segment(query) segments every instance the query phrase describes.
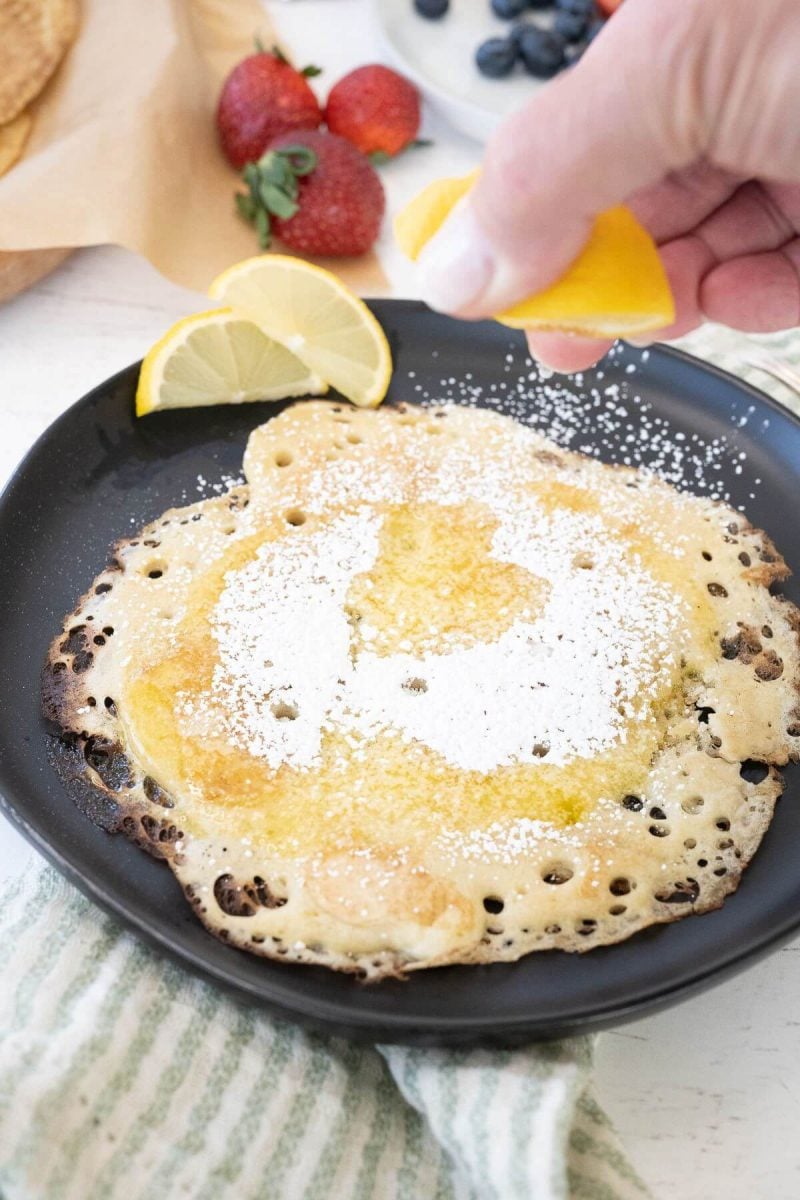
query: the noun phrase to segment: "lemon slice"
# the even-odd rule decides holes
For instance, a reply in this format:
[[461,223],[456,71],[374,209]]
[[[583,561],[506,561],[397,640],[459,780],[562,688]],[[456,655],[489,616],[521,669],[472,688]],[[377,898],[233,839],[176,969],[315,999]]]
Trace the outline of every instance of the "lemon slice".
[[[674,299],[654,241],[626,206],[617,206],[597,216],[587,244],[562,277],[549,287],[495,316],[498,321],[512,328],[564,331],[588,337],[615,338],[666,328],[675,319]],[[478,172],[461,178],[439,180],[424,190],[397,216],[394,227],[397,244],[414,261],[457,203],[474,185]]]
[[286,348],[266,335],[257,325],[226,308],[192,315],[176,323],[145,357],[140,374],[136,397],[136,412],[139,417],[158,410],[325,394],[328,386]]
[[245,260],[228,269],[215,280],[210,289],[211,296],[258,324],[263,331],[291,351],[311,370],[359,407],[376,407],[384,398],[391,378],[392,364],[388,343],[381,327],[366,305],[332,273],[297,258],[271,254]]

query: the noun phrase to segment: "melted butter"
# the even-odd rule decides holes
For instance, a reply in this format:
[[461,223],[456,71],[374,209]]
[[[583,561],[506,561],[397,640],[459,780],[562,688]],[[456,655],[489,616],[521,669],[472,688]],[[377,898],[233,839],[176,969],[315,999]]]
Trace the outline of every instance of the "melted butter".
[[[121,709],[129,745],[137,761],[177,800],[176,817],[190,834],[212,837],[248,837],[278,853],[293,855],[340,847],[385,844],[424,845],[444,830],[467,834],[500,821],[528,818],[566,829],[603,799],[617,799],[640,790],[650,763],[668,735],[668,709],[681,703],[685,676],[700,668],[712,645],[714,614],[683,560],[663,549],[658,534],[671,535],[669,510],[655,518],[650,505],[647,525],[629,517],[615,529],[619,554],[635,558],[691,603],[691,638],[687,641],[684,670],[677,669],[656,695],[643,696],[635,705],[617,743],[601,754],[553,766],[543,762],[500,767],[486,774],[454,767],[428,746],[386,733],[355,743],[339,734],[324,735],[318,764],[312,769],[269,768],[264,761],[220,741],[182,736],[174,708],[178,693],[201,702],[210,687],[216,659],[209,619],[229,572],[253,559],[264,538],[288,536],[280,521],[236,545],[194,585],[174,653],[128,678]],[[408,509],[387,509],[375,567],[354,580],[347,598],[350,611],[378,631],[380,652],[387,654],[402,643],[426,648],[431,639],[453,634],[462,641],[491,639],[522,615],[535,614],[546,597],[547,583],[521,568],[488,558],[494,522],[468,505],[432,514],[430,504]],[[542,503],[600,513],[599,499],[584,489],[552,484],[542,491]],[[352,645],[358,653],[359,637],[356,623]],[[687,540],[702,536],[699,528]]]
[[497,822],[524,818],[546,821],[561,829],[576,822],[600,801],[638,793],[652,757],[664,740],[666,696],[645,717],[630,724],[624,741],[592,759],[576,759],[564,766],[524,765],[501,767],[487,774],[454,768],[431,749],[419,743],[406,744],[399,736],[386,733],[352,747],[341,735],[325,735],[318,767],[302,771],[284,765],[273,772],[263,762],[231,749],[177,736],[174,723],[174,688],[184,683],[185,661],[172,659],[130,685],[128,707],[137,715],[132,731],[137,750],[170,793],[183,799],[175,815],[189,832],[202,836],[246,836],[281,853],[293,854],[338,848],[395,844],[424,846],[444,830],[466,834]]
[[347,595],[347,609],[354,631],[351,648],[356,655],[364,644],[359,627],[362,623],[370,630],[369,650],[384,656],[401,650],[417,654],[495,640],[518,619],[533,620],[540,613],[549,589],[547,582],[516,565],[491,558],[491,544],[498,522],[480,505],[443,506],[425,503],[411,506],[391,506],[386,514],[379,534],[379,554],[373,569],[354,578]]

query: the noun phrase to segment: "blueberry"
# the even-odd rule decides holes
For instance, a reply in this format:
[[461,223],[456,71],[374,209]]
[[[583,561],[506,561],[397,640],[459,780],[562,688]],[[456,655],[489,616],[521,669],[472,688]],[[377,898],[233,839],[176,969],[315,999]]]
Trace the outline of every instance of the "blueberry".
[[556,8],[563,12],[568,12],[574,15],[581,15],[585,17],[587,21],[595,14],[595,4],[594,0],[555,0]]
[[516,19],[528,6],[528,0],[491,0],[491,7],[495,15],[503,19]]
[[529,25],[523,22],[515,25],[509,30],[509,38],[518,49],[521,42],[520,41]]
[[579,41],[581,42],[569,43],[566,49],[566,63],[567,67],[571,67],[577,64],[584,54],[588,47],[587,41]]
[[534,9],[542,9],[551,8],[553,5],[553,0],[528,0],[528,7]]
[[414,6],[418,14],[429,19],[438,19],[445,15],[449,7],[449,0],[414,0]]
[[553,28],[568,41],[573,42],[580,40],[587,31],[588,19],[586,15],[564,9],[557,11]]
[[572,66],[578,62],[588,48],[589,43],[585,37],[580,40],[568,43],[565,49],[565,55],[568,66]]
[[517,58],[517,47],[510,38],[493,37],[480,44],[476,53],[476,63],[481,73],[490,78],[501,78],[507,76],[512,70]]
[[532,25],[519,35],[518,45],[519,53],[527,72],[539,78],[550,78],[563,68],[566,62],[564,38],[557,33],[541,29]]
[[605,27],[605,21],[601,19],[596,19],[591,22],[586,31],[580,39],[569,43],[566,50],[568,65],[572,65],[578,62],[589,47],[596,36]]

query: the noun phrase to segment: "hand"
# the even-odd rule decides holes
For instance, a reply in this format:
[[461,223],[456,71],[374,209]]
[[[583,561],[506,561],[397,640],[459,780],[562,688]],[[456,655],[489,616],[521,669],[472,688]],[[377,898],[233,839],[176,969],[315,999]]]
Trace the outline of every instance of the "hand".
[[[579,62],[504,123],[491,140],[479,184],[424,250],[420,260],[423,295],[433,307],[469,318],[488,316],[549,285],[564,271],[585,242],[595,215],[613,205],[627,202],[655,238],[675,296],[677,322],[658,337],[678,337],[709,319],[750,332],[767,332],[800,325],[800,3],[795,0],[626,0]],[[531,353],[556,370],[577,371],[597,361],[612,343],[531,332]]]

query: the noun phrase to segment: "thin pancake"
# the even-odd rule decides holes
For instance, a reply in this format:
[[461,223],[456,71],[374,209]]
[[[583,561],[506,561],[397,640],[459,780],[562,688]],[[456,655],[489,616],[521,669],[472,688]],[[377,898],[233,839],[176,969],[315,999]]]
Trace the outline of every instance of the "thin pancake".
[[79,22],[78,0],[0,0],[0,124],[10,122],[42,91],[77,34]]
[[251,436],[244,464],[250,488],[167,514],[117,551],[52,646],[45,681],[45,709],[73,738],[56,752],[62,774],[90,814],[168,861],[208,929],[255,953],[364,972],[372,978],[444,963],[509,960],[536,949],[584,950],[722,903],[759,844],[782,786],[777,768],[800,750],[798,612],[768,587],[788,572],[770,540],[727,507],[681,494],[653,478],[570,454],[504,417],[468,409],[355,411],[325,401],[290,407]]

